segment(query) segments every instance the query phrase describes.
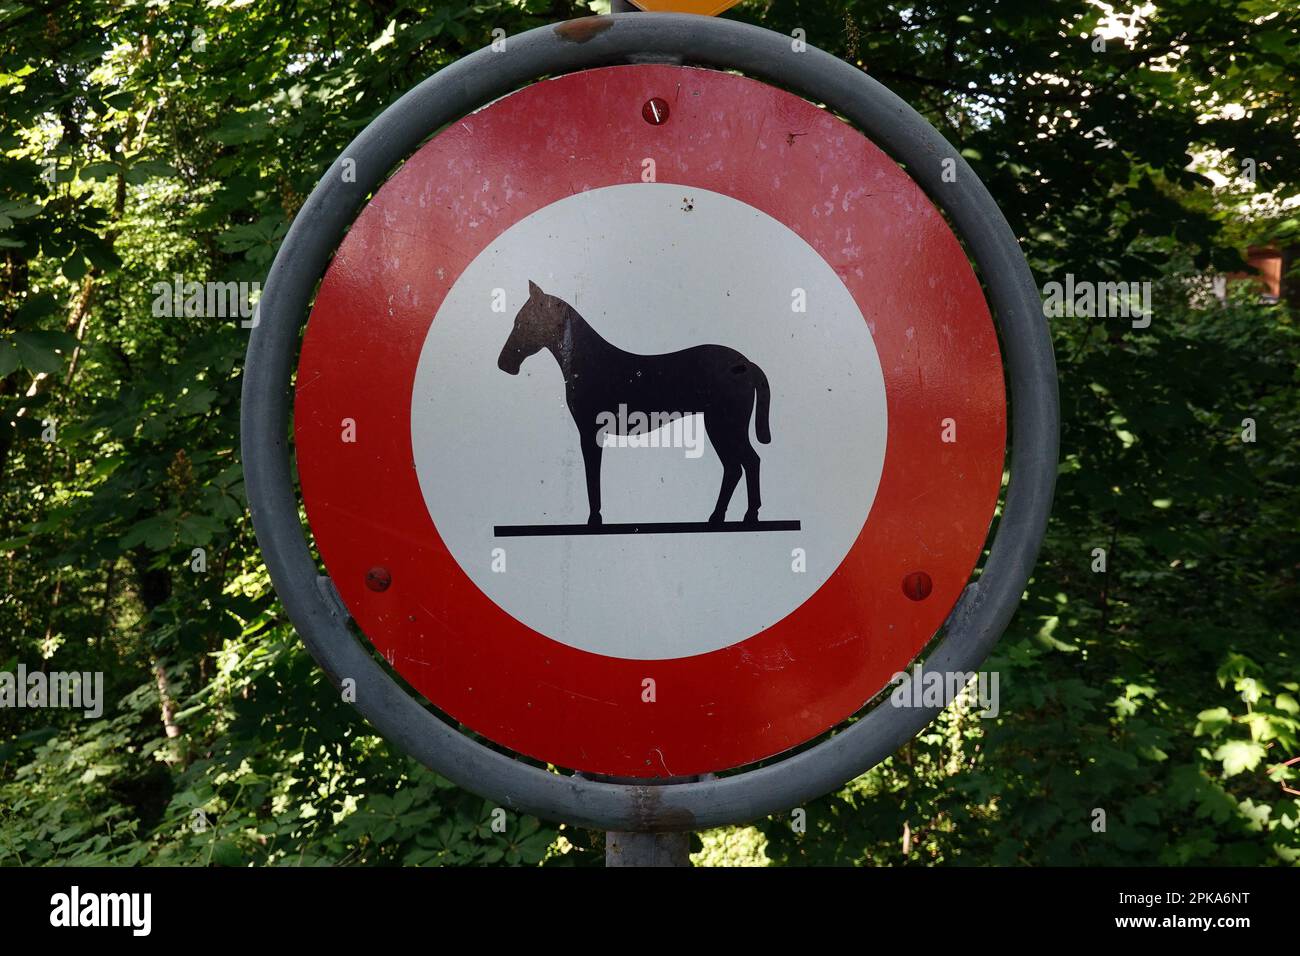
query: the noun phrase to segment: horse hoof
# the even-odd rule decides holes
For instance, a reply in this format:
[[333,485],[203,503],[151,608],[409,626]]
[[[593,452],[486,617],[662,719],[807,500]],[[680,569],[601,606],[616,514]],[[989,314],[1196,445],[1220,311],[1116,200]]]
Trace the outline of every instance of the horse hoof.
[[709,525],[720,525],[724,523],[725,515],[719,514],[714,514],[709,517],[708,522]]
[[602,525],[602,518],[600,514],[591,514],[587,522],[588,526],[598,526]]
[[743,518],[743,522],[747,524],[753,524],[758,522],[758,511],[753,511],[751,512],[746,512]]

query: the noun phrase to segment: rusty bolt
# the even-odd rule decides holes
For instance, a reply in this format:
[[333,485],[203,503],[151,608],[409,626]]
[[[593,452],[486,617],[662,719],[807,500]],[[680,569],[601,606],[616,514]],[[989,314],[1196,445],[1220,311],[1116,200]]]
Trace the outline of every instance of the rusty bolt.
[[377,592],[382,592],[388,589],[391,584],[391,573],[385,568],[376,566],[370,569],[367,573],[365,579],[366,586],[371,590]]
[[921,601],[930,595],[933,586],[931,577],[925,572],[917,571],[906,575],[903,580],[902,587],[904,594],[913,601]]
[[669,116],[669,105],[663,98],[655,97],[645,103],[642,110],[643,119],[652,125],[661,125],[666,122]]

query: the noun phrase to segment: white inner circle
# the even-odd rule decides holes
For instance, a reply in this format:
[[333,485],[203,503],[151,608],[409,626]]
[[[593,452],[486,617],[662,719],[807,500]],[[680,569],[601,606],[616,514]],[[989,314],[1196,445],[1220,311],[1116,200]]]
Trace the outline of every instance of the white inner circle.
[[[514,619],[554,640],[591,653],[631,659],[669,659],[706,653],[740,642],[783,619],[814,594],[841,563],[866,522],[882,472],[887,432],[885,391],[879,358],[861,311],[831,267],[798,235],[770,216],[729,196],[679,185],[635,183],[582,192],[535,211],[496,238],[457,279],[437,313],[422,349],[412,395],[411,424],[415,464],[426,506],[448,549],[475,584]],[[583,459],[559,364],[545,348],[525,360],[517,376],[498,369],[498,358],[529,295],[529,280],[572,306],[603,339],[626,351],[650,356],[713,343],[737,350],[763,370],[771,387],[770,445],[757,442],[752,414],[749,436],[761,460],[761,521],[798,520],[799,531],[741,531],[497,537],[496,525],[586,525],[588,506]],[[601,515],[605,524],[705,522],[717,501],[723,468],[696,414],[645,436],[650,447],[604,447]],[[726,520],[739,522],[747,508],[744,478],[733,492]]]

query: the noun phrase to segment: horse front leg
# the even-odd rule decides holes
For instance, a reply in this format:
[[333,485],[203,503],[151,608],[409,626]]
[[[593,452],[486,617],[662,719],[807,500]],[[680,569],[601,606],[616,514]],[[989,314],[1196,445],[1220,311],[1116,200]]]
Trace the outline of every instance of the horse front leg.
[[581,441],[581,448],[584,461],[587,493],[589,504],[589,517],[587,523],[590,527],[602,525],[601,508],[601,493],[600,480],[602,456],[602,447],[595,432],[584,432]]

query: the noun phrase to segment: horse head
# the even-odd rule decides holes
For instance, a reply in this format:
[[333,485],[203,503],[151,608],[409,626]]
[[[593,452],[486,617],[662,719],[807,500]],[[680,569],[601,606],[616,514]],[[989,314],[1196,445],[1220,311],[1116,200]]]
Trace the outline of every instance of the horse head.
[[553,345],[559,341],[564,321],[564,302],[543,292],[535,283],[529,280],[529,298],[517,313],[512,330],[498,358],[498,367],[509,374],[518,374],[523,361],[543,348]]

